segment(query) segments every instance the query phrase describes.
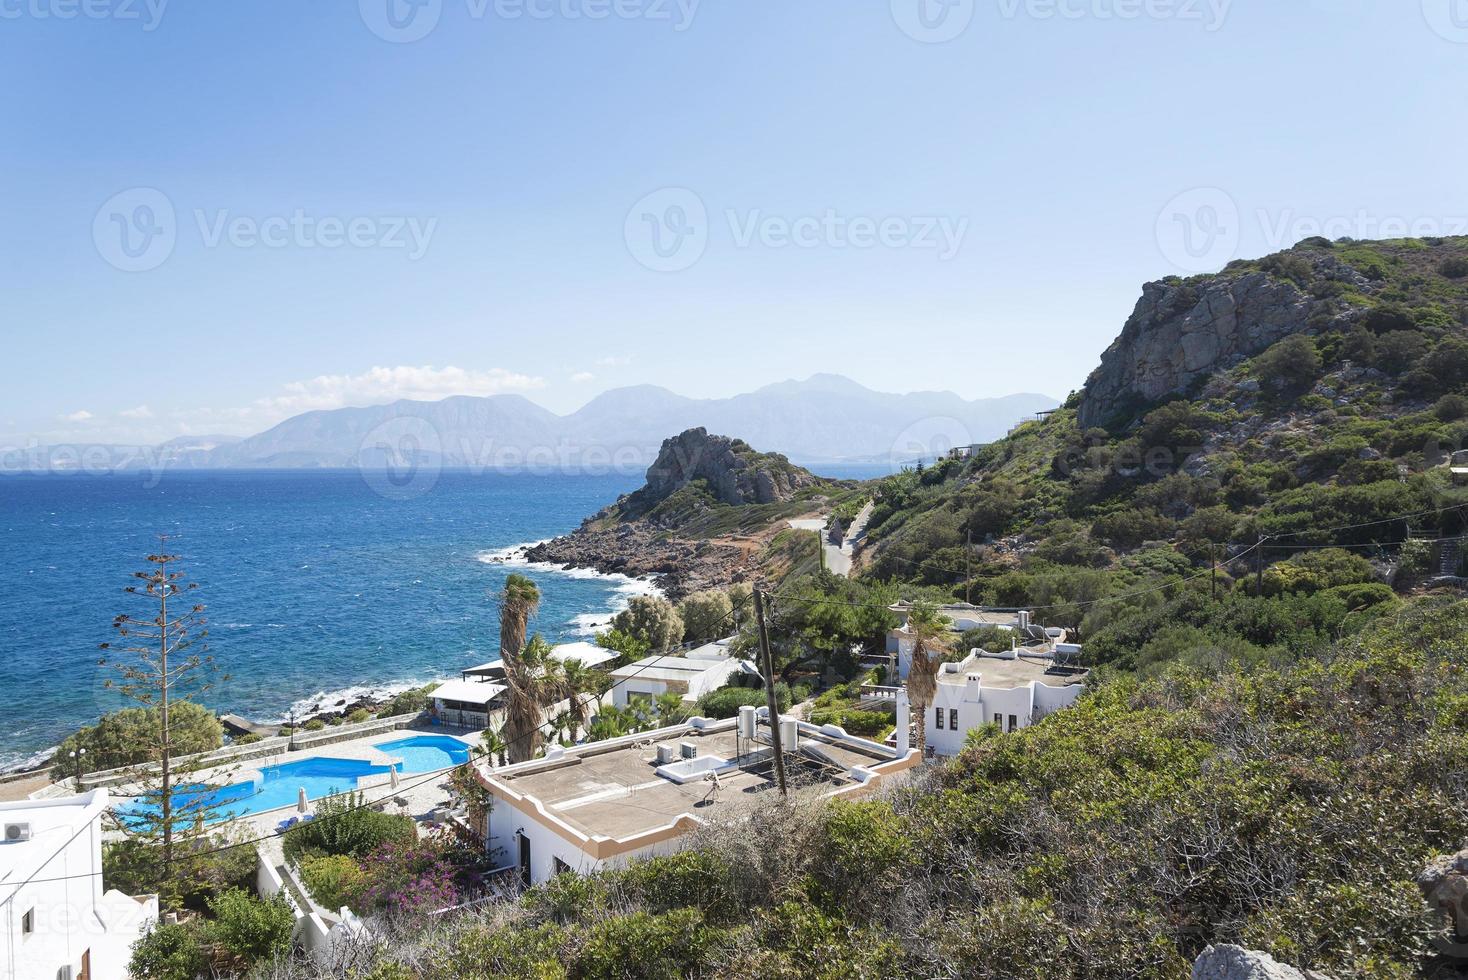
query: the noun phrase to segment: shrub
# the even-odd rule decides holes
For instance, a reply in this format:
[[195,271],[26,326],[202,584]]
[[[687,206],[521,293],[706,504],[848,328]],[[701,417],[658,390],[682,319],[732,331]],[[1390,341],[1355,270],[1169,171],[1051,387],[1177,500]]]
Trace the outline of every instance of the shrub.
[[715,589],[696,592],[686,597],[677,605],[677,612],[684,625],[683,640],[687,642],[708,642],[728,635],[734,631],[731,622],[733,605],[727,592]]
[[311,732],[323,730],[326,726],[325,720],[319,719],[313,719],[305,723],[303,727],[305,731]]
[[333,855],[322,854],[305,857],[300,864],[301,876],[311,894],[320,905],[332,910],[347,906],[355,910],[364,908],[363,896],[368,883],[366,874],[356,859],[347,854]]
[[1435,417],[1444,422],[1458,421],[1468,415],[1468,399],[1458,394],[1448,394],[1439,399],[1434,405],[1433,410]]
[[247,733],[234,737],[231,741],[231,745],[240,746],[253,744],[262,740],[262,736],[255,733]]
[[1302,334],[1294,334],[1275,344],[1255,359],[1254,370],[1261,382],[1279,390],[1293,390],[1307,387],[1319,377],[1322,367],[1321,358],[1314,342],[1311,338]]
[[[698,702],[698,713],[705,717],[716,719],[732,718],[737,715],[739,707],[750,705],[762,708],[768,704],[764,689],[733,686],[727,686],[703,695]],[[776,684],[777,701],[781,711],[789,710],[790,702],[790,694],[783,684]]]
[[676,647],[682,640],[684,633],[684,624],[673,605],[665,599],[655,596],[635,596],[630,601],[628,608],[615,615],[611,622],[614,631],[628,634],[647,644],[649,650],[655,653],[661,653]]
[[361,858],[390,842],[411,842],[417,839],[416,826],[410,817],[383,813],[367,808],[363,795],[355,793],[323,799],[318,805],[316,819],[296,826],[286,833],[283,843],[285,857],[290,861],[298,861],[305,855],[349,855]]
[[1427,338],[1421,332],[1414,330],[1391,331],[1380,336],[1377,341],[1377,365],[1383,370],[1393,374],[1403,373],[1423,358],[1427,348]]
[[371,715],[367,709],[359,707],[347,715],[346,722],[354,724],[364,722],[370,719]]
[[211,900],[210,908],[215,917],[208,927],[208,935],[224,949],[250,964],[275,959],[289,954],[294,920],[294,910],[282,894],[268,900],[257,898],[240,889],[231,889]]
[[[588,930],[576,960],[576,974],[588,977],[619,977],[635,975],[646,980],[682,980],[685,976],[705,974],[704,959],[714,946],[714,931],[705,925],[702,914],[697,909],[685,908],[662,915],[654,915],[641,911],[595,923]],[[628,971],[628,963],[639,963],[640,969]]]
[[455,883],[456,872],[442,848],[433,841],[387,841],[364,859],[362,867],[367,883],[362,898],[363,904],[421,915],[455,905],[460,894]]
[[1300,592],[1308,594],[1337,586],[1371,582],[1375,578],[1372,566],[1365,558],[1340,548],[1308,552],[1272,566],[1265,572],[1264,580],[1267,593]]
[[433,690],[439,685],[432,684],[398,693],[379,710],[379,717],[393,717],[418,714],[427,709]]
[[[129,708],[104,715],[95,725],[83,727],[63,741],[56,750],[55,759],[69,763],[68,753],[78,749],[86,749],[86,764],[88,772],[136,765],[154,759],[159,741],[159,720],[157,709]],[[223,727],[213,712],[197,704],[186,701],[174,701],[170,707],[170,723],[172,747],[176,755],[213,751],[223,745]],[[68,770],[61,775],[75,775]]]
[[1439,268],[1440,273],[1445,277],[1451,279],[1460,279],[1468,277],[1468,259],[1461,257],[1452,257],[1443,261]]
[[130,976],[152,980],[192,980],[207,973],[209,968],[208,950],[199,925],[192,922],[184,924],[158,924],[134,943],[128,969]]

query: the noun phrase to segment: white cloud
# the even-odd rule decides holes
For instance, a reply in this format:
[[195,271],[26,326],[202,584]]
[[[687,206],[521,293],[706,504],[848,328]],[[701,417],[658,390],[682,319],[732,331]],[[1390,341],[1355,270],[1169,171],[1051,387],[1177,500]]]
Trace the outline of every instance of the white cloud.
[[256,401],[255,408],[264,414],[284,416],[307,411],[388,403],[402,399],[434,401],[456,395],[482,396],[539,389],[545,386],[544,379],[497,368],[481,371],[471,371],[455,367],[398,367],[376,367],[359,375],[326,375],[285,385],[283,394]]
[[585,383],[594,380],[595,376],[593,373],[586,371],[580,371],[571,375],[571,381],[574,383]]
[[86,410],[79,410],[68,414],[62,415],[61,420],[69,422],[78,423],[85,422],[93,418],[93,414]]
[[141,405],[134,408],[120,411],[119,415],[124,418],[141,420],[146,419],[152,419],[153,413],[147,405]]

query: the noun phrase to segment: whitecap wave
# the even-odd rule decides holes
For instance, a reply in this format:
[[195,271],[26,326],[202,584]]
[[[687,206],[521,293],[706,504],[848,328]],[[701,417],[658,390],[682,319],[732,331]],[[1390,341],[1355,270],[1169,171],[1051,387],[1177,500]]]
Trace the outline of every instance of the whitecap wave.
[[531,561],[527,556],[528,551],[552,539],[545,539],[477,553],[474,558],[482,563],[503,565],[532,570],[578,580],[598,580],[613,586],[610,608],[597,612],[588,612],[575,615],[567,622],[577,635],[592,636],[607,629],[613,616],[627,608],[632,598],[641,595],[662,596],[663,592],[651,577],[638,578],[619,573],[604,573],[592,568],[570,567],[552,563]]
[[16,753],[0,753],[0,775],[33,769],[41,765],[51,758],[57,750],[57,745],[28,755],[23,755]]
[[[383,701],[401,693],[434,682],[426,679],[413,679],[366,685],[355,685],[329,691],[324,690],[297,700],[290,707],[298,722],[322,713],[335,711],[363,699]],[[283,717],[258,719],[259,723],[268,725],[289,723],[291,712],[287,712]]]

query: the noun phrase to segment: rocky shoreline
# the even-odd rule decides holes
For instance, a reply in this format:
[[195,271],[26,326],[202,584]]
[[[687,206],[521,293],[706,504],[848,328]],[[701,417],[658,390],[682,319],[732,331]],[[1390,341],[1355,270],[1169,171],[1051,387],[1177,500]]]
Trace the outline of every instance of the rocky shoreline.
[[702,589],[723,588],[746,578],[749,555],[735,545],[713,541],[694,542],[667,539],[645,524],[629,523],[602,529],[583,527],[568,535],[534,545],[523,553],[528,561],[576,569],[589,569],[599,573],[651,579],[668,598],[675,601]]

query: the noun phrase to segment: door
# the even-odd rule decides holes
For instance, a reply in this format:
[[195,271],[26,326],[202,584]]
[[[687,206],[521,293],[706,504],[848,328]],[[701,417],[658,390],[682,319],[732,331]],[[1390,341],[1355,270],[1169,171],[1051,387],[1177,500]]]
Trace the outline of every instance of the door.
[[90,950],[88,949],[83,952],[81,960],[81,968],[78,980],[92,980],[92,976],[90,964]]
[[522,884],[527,888],[531,886],[531,846],[528,838],[523,832],[519,832],[519,867]]

